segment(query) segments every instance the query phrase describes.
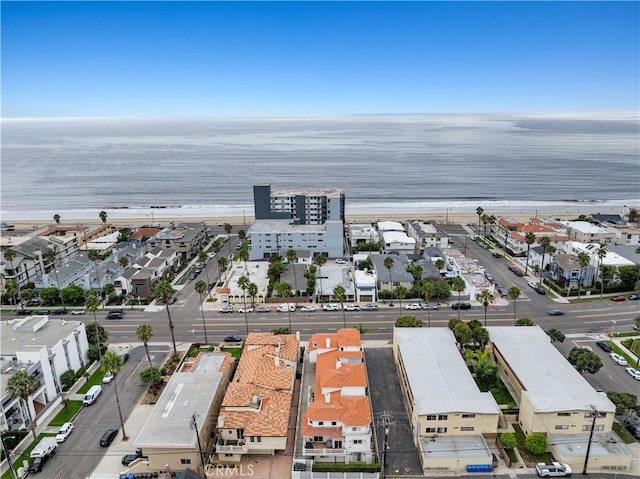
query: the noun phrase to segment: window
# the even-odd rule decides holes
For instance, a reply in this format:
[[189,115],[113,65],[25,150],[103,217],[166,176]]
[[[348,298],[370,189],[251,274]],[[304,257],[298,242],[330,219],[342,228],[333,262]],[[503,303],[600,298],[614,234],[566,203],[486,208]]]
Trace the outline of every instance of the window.
[[437,429],[437,433],[446,433],[447,431],[447,427],[438,427]]
[[436,428],[432,427],[428,427],[427,429],[426,427],[426,432],[427,434],[432,433],[436,433]]
[[336,426],[337,424],[337,422],[336,421],[332,421],[331,424],[332,426]]
[[569,412],[561,412],[557,413],[557,416],[562,417],[570,417],[571,415],[571,413]]
[[191,464],[191,459],[186,458],[185,460],[185,458],[181,458],[181,464],[185,464],[187,465]]
[[555,429],[558,430],[562,430],[567,429],[570,427],[567,425],[555,425]]
[[474,427],[472,426],[465,426],[460,428],[461,431],[474,431]]
[[438,420],[448,420],[448,415],[438,415]]
[[261,436],[257,436],[259,437],[256,437],[256,442],[260,443],[261,441]]
[[324,440],[322,436],[314,436],[313,439],[314,442],[323,442],[323,440]]
[[462,414],[462,418],[475,418],[476,416],[476,414]]
[[427,415],[426,420],[431,421],[431,420],[435,420],[437,419],[436,415]]
[[362,444],[363,442],[363,440],[359,439],[358,440],[354,440],[353,442],[354,446],[356,444]]
[[[604,430],[604,425],[600,425],[596,424],[594,430],[596,431],[600,431]],[[591,431],[591,424],[587,425],[583,425],[582,430],[585,431]]]

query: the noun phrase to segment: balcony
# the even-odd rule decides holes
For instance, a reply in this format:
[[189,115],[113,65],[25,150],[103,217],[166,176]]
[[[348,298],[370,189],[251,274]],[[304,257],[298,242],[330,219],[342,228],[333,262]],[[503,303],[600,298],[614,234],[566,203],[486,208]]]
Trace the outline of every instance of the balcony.
[[345,454],[345,449],[341,447],[342,448],[327,447],[326,443],[322,442],[314,442],[306,441],[303,451],[303,456],[333,455],[338,455]]
[[231,440],[219,440],[216,447],[216,452],[220,454],[222,453],[231,454],[248,454],[248,447],[245,441]]

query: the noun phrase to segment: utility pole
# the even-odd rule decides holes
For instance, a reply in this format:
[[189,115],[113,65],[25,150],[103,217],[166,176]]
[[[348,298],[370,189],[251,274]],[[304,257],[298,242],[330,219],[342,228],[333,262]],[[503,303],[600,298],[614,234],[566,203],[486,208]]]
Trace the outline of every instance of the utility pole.
[[10,452],[7,447],[5,441],[4,433],[0,433],[0,440],[2,445],[2,449],[4,450],[11,474],[11,475],[13,479],[17,479],[16,471],[14,469],[13,463],[12,461]]
[[198,450],[201,460],[203,471],[204,473],[205,471],[205,462],[204,453],[202,449],[199,433],[197,426],[197,416],[195,412],[194,412],[191,418],[190,423],[190,428],[195,430],[198,444]]
[[592,417],[593,417],[592,421],[591,430],[589,436],[587,449],[585,457],[584,465],[582,473],[583,475],[587,475],[587,469],[590,452],[591,445],[597,419],[599,415],[599,413],[594,405],[590,405],[592,412]]

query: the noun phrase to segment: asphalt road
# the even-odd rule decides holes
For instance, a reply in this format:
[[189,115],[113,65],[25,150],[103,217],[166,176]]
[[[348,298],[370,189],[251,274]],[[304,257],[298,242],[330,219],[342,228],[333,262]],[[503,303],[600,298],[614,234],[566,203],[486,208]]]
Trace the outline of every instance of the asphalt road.
[[[102,393],[95,403],[82,409],[74,420],[74,431],[64,443],[59,444],[56,454],[49,459],[38,477],[57,479],[83,479],[89,476],[105,454],[109,454],[109,448],[101,447],[99,441],[106,429],[115,428],[119,429],[118,438],[123,437],[116,402],[115,383],[104,384]],[[124,365],[116,379],[122,415],[125,422],[142,395],[145,389],[138,377],[138,373],[149,365],[143,347],[137,347],[131,350],[129,359]],[[153,366],[159,366],[164,362],[169,352],[168,346],[150,346],[150,354]],[[132,443],[131,452],[134,448]]]

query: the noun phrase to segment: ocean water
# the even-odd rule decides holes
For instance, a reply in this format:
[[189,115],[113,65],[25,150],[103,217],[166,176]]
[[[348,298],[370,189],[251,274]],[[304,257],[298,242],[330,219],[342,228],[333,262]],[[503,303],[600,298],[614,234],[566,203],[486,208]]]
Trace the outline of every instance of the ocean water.
[[105,209],[110,217],[229,216],[253,215],[252,185],[271,184],[273,188],[341,188],[346,194],[348,215],[405,211],[414,214],[442,211],[469,212],[481,205],[487,212],[576,211],[620,212],[621,205],[640,206],[640,123],[636,114],[611,114],[589,115],[364,115],[323,117],[59,119],[2,119],[0,219],[4,220],[51,219],[57,212],[63,219],[98,218],[98,212]]

